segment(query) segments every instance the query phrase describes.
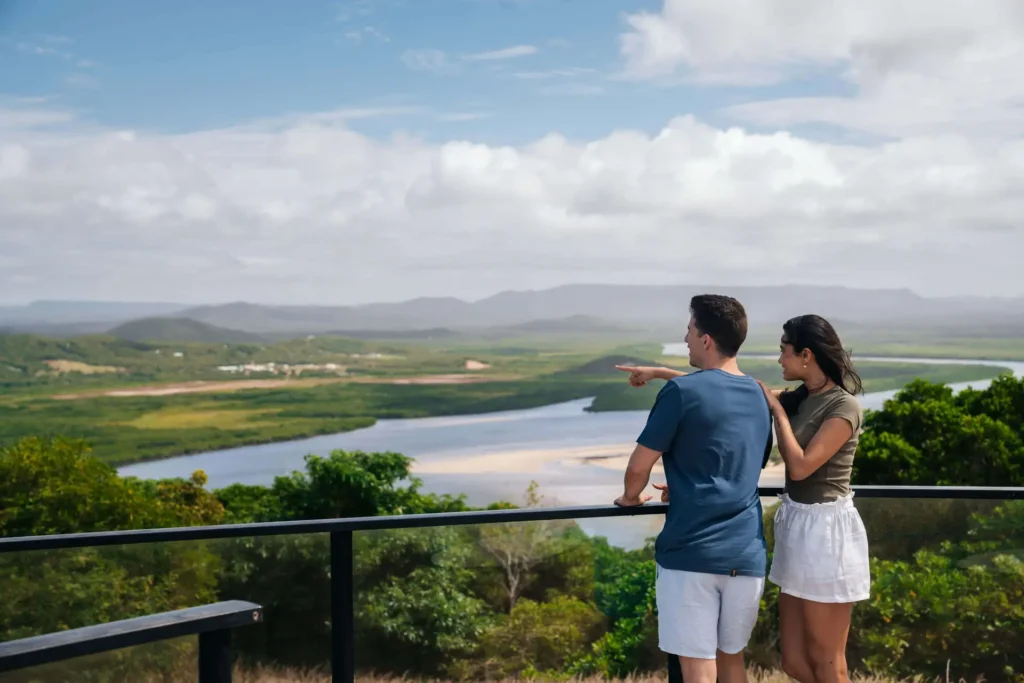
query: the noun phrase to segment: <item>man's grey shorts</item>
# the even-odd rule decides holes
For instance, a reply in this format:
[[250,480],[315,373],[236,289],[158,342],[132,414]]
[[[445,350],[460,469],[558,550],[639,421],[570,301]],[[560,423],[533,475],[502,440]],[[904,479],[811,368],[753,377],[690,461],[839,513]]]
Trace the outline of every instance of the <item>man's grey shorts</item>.
[[733,576],[690,572],[666,569],[657,565],[656,598],[659,616],[659,648],[666,653],[698,659],[716,659],[717,649],[727,654],[739,653],[745,648],[756,624],[765,582],[764,577]]

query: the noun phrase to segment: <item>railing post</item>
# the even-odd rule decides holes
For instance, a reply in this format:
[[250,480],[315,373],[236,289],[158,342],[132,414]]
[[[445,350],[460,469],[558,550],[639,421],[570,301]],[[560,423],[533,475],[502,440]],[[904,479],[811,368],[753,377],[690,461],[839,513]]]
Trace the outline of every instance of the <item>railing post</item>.
[[230,644],[231,632],[228,628],[199,634],[199,674],[198,679],[200,683],[231,683],[232,677],[232,662]]
[[355,678],[355,653],[353,557],[353,531],[336,531],[330,533],[331,575],[331,666],[333,683],[353,683]]
[[667,654],[668,672],[668,683],[683,683],[681,664],[678,656],[673,654]]

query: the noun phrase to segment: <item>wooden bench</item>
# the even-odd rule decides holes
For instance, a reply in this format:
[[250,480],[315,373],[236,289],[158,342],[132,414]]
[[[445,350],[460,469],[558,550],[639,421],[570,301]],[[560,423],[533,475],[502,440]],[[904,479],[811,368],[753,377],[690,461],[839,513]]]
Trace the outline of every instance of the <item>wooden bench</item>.
[[0,672],[11,671],[158,641],[193,635],[199,635],[199,683],[230,683],[232,668],[230,641],[231,629],[261,622],[263,617],[261,606],[250,602],[240,601],[225,601],[212,604],[80,628],[0,643]]

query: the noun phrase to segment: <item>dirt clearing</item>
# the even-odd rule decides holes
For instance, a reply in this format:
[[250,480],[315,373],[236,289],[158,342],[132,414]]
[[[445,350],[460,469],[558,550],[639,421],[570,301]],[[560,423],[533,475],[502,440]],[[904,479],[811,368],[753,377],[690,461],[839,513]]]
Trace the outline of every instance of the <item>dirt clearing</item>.
[[240,380],[216,382],[212,381],[195,381],[162,385],[147,386],[56,395],[52,398],[59,400],[72,400],[97,397],[119,397],[164,396],[181,394],[229,392],[249,389],[288,388],[286,389],[302,388],[343,381],[339,379],[298,379],[294,380],[280,379],[267,379],[265,380]]
[[374,377],[354,378],[352,382],[365,383],[405,385],[450,385],[465,384],[488,381],[493,381],[497,378],[468,374],[440,374],[409,377]]
[[237,380],[217,381],[194,381],[160,385],[155,385],[64,394],[52,396],[57,400],[73,400],[100,397],[123,397],[164,396],[200,393],[222,393],[254,389],[302,389],[320,385],[346,382],[370,384],[417,385],[446,385],[465,384],[494,380],[498,378],[466,374],[441,374],[406,377],[368,377],[338,378],[278,379]]
[[105,374],[125,372],[125,369],[120,367],[91,365],[82,362],[66,360],[47,360],[43,362],[53,371],[57,373]]

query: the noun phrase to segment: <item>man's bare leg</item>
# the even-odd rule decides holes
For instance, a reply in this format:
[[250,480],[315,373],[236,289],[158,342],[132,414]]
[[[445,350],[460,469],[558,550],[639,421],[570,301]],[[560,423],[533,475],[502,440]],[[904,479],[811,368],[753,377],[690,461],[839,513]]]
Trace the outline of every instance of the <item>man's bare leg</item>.
[[[747,683],[747,673],[743,651],[731,655],[718,649],[717,654],[717,678],[719,683]],[[686,683],[685,677],[683,682]]]
[[702,659],[679,656],[684,683],[716,683],[717,675],[716,659]]

